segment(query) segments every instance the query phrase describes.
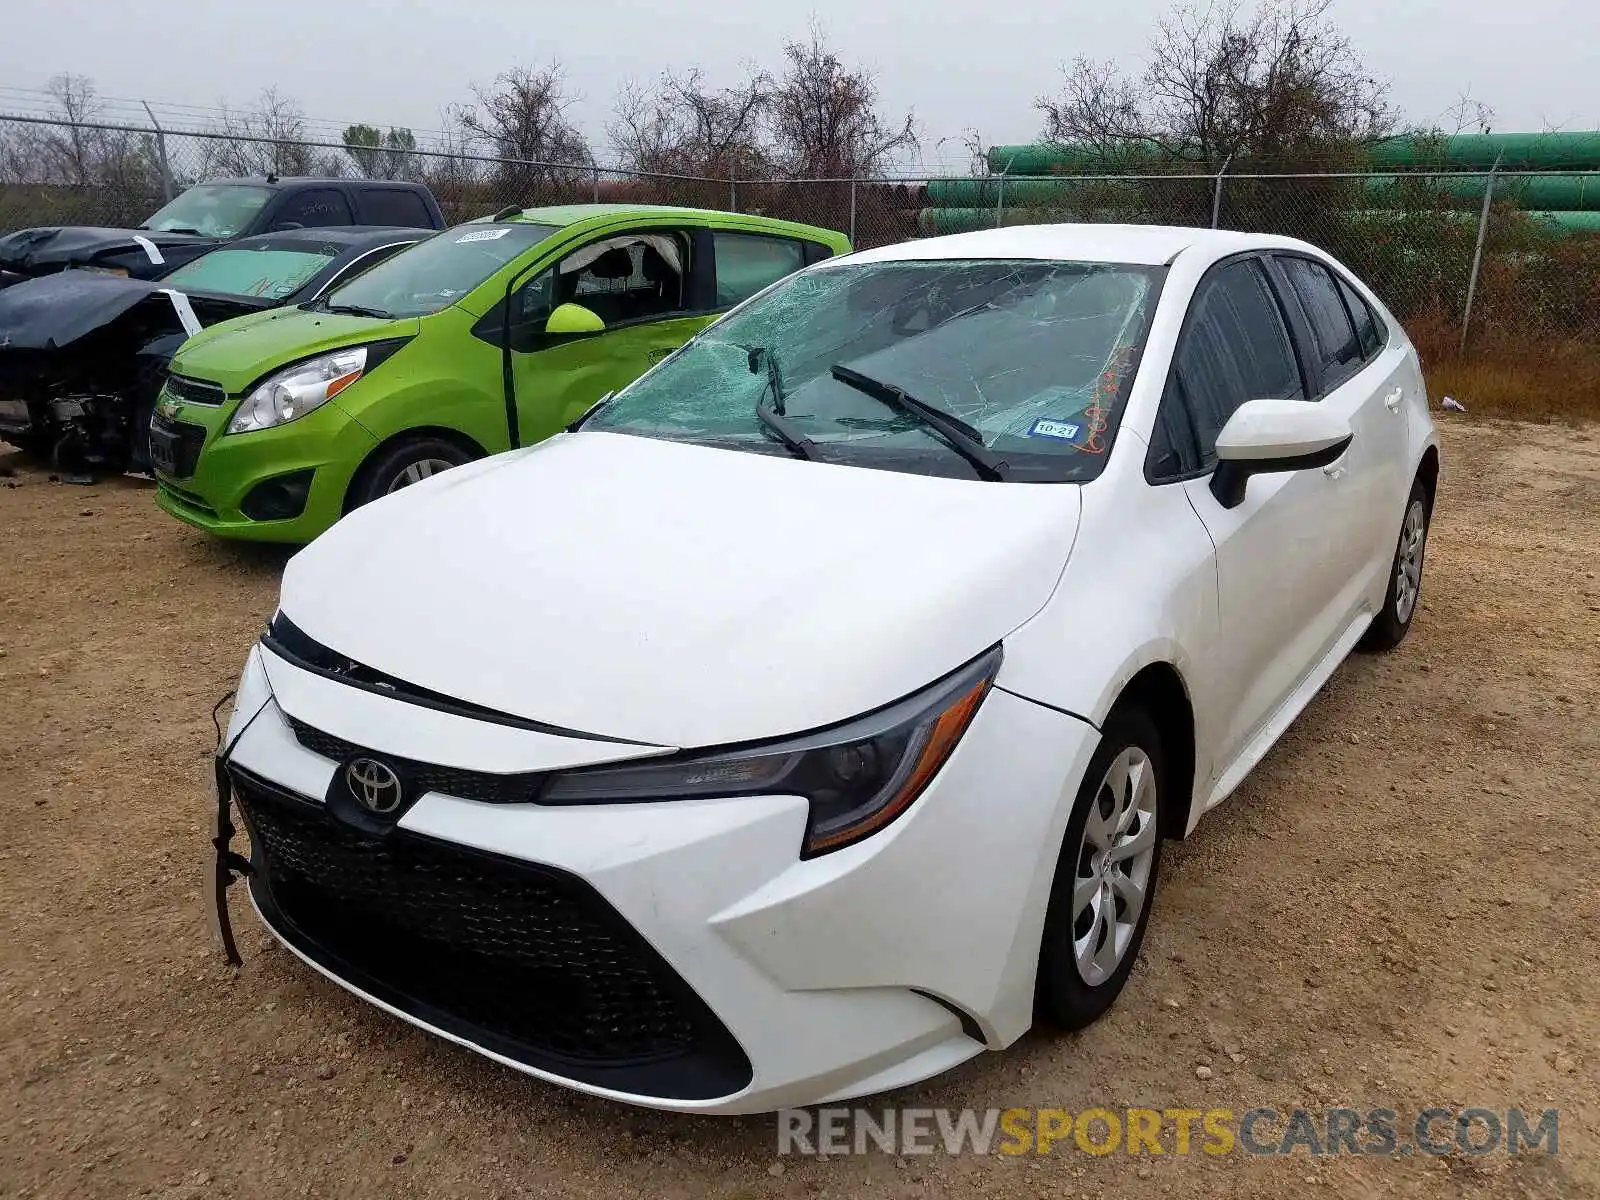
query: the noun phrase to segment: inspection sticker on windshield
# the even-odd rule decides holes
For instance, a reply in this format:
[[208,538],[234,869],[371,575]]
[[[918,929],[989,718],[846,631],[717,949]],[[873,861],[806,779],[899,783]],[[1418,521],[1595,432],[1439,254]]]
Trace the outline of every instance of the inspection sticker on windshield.
[[456,238],[456,244],[461,244],[496,240],[505,236],[510,232],[510,228],[498,228],[494,229],[470,232]]
[[1029,437],[1043,437],[1070,442],[1079,440],[1083,428],[1080,424],[1049,419],[1040,419],[1035,422],[1028,431]]

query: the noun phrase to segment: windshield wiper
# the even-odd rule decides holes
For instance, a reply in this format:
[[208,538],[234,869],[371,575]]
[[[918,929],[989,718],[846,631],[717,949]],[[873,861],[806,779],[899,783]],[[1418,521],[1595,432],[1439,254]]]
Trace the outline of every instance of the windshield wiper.
[[773,394],[773,411],[780,416],[785,415],[785,398],[781,371],[776,355],[768,348],[760,346],[740,347],[745,349],[748,357],[748,367],[752,374],[756,372],[758,361],[765,361],[769,386]]
[[187,226],[169,226],[157,232],[177,233],[187,235],[204,236],[209,236],[202,231],[196,228]]
[[394,319],[395,314],[383,309],[360,305],[334,304],[325,303],[320,306],[320,310],[332,313],[353,315],[379,319]]
[[757,401],[756,415],[761,424],[782,442],[795,456],[811,461],[821,461],[815,443],[801,432],[785,417],[763,402]]
[[829,370],[833,378],[879,400],[889,406],[916,417],[942,435],[952,448],[972,465],[982,477],[991,481],[1005,481],[1009,476],[1009,467],[1006,461],[989,450],[977,429],[961,419],[918,400],[899,387],[873,378],[843,364],[834,364]]

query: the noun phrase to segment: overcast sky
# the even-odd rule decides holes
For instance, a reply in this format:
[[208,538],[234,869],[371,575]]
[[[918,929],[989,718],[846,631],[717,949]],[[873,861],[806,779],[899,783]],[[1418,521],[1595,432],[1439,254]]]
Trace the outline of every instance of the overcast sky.
[[[1160,0],[1118,0],[1071,4],[1016,0],[658,0],[651,5],[604,0],[522,3],[501,0],[384,0],[272,0],[264,5],[172,0],[153,6],[118,0],[0,0],[0,111],[22,107],[11,88],[41,87],[52,74],[68,71],[92,77],[102,95],[195,105],[242,104],[270,84],[295,98],[312,119],[437,129],[442,105],[465,99],[472,82],[487,82],[508,65],[560,58],[578,100],[571,113],[605,159],[604,128],[619,81],[651,79],[664,69],[702,66],[712,80],[736,78],[744,62],[776,63],[782,40],[803,35],[814,12],[846,59],[877,70],[886,113],[915,110],[928,162],[962,162],[961,133],[975,127],[987,142],[1030,141],[1039,130],[1032,99],[1055,84],[1061,62],[1081,53],[1137,66],[1156,17],[1170,6]],[[1465,89],[1495,110],[1497,130],[1600,129],[1600,0],[1340,0],[1332,13],[1379,77],[1387,77],[1405,117],[1424,124],[1439,118]]]

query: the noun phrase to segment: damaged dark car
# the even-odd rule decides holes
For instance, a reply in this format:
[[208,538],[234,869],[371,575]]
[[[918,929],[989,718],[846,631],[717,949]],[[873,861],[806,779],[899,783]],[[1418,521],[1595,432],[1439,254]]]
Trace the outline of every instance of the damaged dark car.
[[428,235],[416,227],[344,227],[268,234],[235,241],[185,263],[157,282],[76,269],[24,281],[0,291],[0,438],[50,462],[80,482],[98,474],[147,469],[149,421],[170,360],[184,341],[203,327],[262,310],[315,303],[328,290]]
[[257,234],[336,226],[399,226],[438,230],[446,223],[435,199],[424,185],[409,182],[273,177],[214,181],[189,187],[134,229],[87,227],[46,227],[25,229],[0,237],[0,289],[46,274],[79,268],[136,279],[159,279],[217,246]]

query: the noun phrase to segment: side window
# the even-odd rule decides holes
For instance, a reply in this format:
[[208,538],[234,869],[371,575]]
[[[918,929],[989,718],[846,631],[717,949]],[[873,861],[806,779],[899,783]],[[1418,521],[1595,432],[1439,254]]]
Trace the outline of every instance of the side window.
[[349,206],[342,192],[328,188],[313,188],[294,194],[283,206],[273,218],[274,227],[292,224],[307,228],[352,224]]
[[832,247],[820,243],[809,242],[805,244],[805,264],[809,265],[826,260],[834,256],[835,252]]
[[1377,355],[1387,342],[1387,331],[1366,301],[1341,277],[1337,281],[1348,310],[1355,321],[1357,334],[1361,346],[1363,361],[1369,360]]
[[1149,471],[1152,479],[1170,478],[1204,469],[1215,461],[1215,440],[1233,412],[1247,400],[1266,398],[1304,399],[1304,391],[1281,312],[1258,262],[1247,260],[1222,266],[1203,281],[1191,304],[1188,322],[1180,339],[1152,441]]
[[778,237],[716,231],[713,235],[716,263],[716,303],[718,308],[730,307],[806,265],[805,243]]
[[554,276],[553,306],[570,302],[585,306],[608,324],[664,318],[687,309],[690,239],[678,233],[653,231],[609,237],[572,253],[559,264]]
[[413,191],[397,188],[360,187],[356,191],[363,224],[385,226],[429,228],[432,224],[428,210],[421,197]]
[[1333,276],[1323,265],[1304,258],[1285,256],[1278,259],[1304,311],[1311,328],[1315,344],[1315,356],[1322,364],[1324,393],[1341,383],[1358,369],[1363,359],[1360,341]]

